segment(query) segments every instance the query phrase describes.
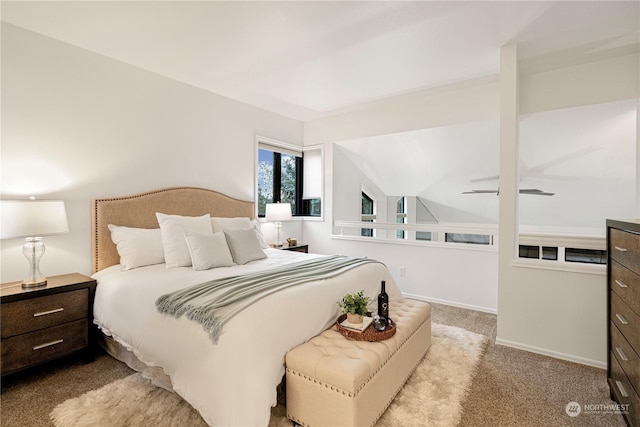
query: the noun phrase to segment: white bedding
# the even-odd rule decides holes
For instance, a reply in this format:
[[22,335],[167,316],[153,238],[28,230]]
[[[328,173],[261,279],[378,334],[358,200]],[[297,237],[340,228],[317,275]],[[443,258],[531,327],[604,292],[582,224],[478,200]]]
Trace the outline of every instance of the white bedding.
[[276,404],[276,388],[284,374],[284,357],[287,351],[325,330],[334,322],[339,313],[337,302],[345,294],[362,290],[375,301],[382,280],[387,280],[387,292],[392,300],[401,296],[383,264],[371,263],[355,268],[333,279],[321,280],[290,288],[260,300],[233,318],[226,324],[217,346],[213,344],[199,323],[184,318],[176,319],[158,312],[155,305],[156,298],[164,294],[213,279],[271,268],[315,256],[296,252],[266,249],[268,258],[239,266],[218,268],[204,271],[194,271],[189,267],[167,268],[161,264],[123,271],[119,265],[107,268],[93,275],[98,282],[94,306],[94,321],[106,335],[110,335],[148,366],[161,367],[171,379],[173,389],[194,407],[208,424],[214,426],[268,426],[271,408]]

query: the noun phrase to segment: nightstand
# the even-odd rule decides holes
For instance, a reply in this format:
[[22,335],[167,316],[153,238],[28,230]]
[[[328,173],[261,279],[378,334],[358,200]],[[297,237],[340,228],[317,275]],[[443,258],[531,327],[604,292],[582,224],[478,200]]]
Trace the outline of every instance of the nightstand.
[[308,253],[308,245],[295,245],[293,246],[284,246],[279,249],[285,250],[292,251],[307,253]]
[[1,326],[0,355],[0,372],[1,376],[79,351],[84,351],[89,358],[91,351],[90,331],[93,320],[93,301],[95,293],[96,283],[94,279],[78,273],[47,277],[48,285],[42,288],[22,289],[20,281],[0,285],[0,321]]

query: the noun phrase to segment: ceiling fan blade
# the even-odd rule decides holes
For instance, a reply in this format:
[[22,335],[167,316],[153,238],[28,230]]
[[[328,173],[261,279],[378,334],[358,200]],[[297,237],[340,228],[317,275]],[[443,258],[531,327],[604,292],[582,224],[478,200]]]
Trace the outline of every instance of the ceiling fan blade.
[[[545,192],[539,189],[520,189],[519,192],[520,194],[539,195],[548,196],[552,196],[556,193]],[[491,194],[491,193],[499,195],[499,190],[472,190],[468,191],[462,192],[462,194]]]
[[461,193],[463,194],[488,194],[493,193],[497,194],[498,192],[498,190],[473,190],[465,192]]
[[541,195],[547,196],[551,196],[555,194],[556,193],[545,192],[541,190],[537,189],[520,189],[519,192],[521,194]]

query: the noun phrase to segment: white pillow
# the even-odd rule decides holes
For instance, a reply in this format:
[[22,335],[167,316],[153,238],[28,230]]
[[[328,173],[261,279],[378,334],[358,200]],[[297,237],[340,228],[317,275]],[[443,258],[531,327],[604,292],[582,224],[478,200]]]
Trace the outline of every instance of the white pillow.
[[242,265],[254,260],[262,259],[267,257],[262,248],[254,230],[252,228],[248,230],[228,230],[224,231],[228,245],[235,263]]
[[224,232],[213,233],[212,235],[203,235],[186,231],[184,235],[190,252],[193,269],[197,271],[202,270],[206,270],[217,267],[225,267],[235,265],[226,240]]
[[167,268],[187,266],[191,266],[191,256],[184,236],[185,232],[191,232],[205,235],[209,235],[213,234],[211,226],[210,215],[208,214],[198,217],[192,217],[176,215],[169,215],[161,213],[156,213],[157,218],[160,226],[164,251],[164,255]]
[[256,220],[255,219],[250,221],[251,225],[251,228],[254,230],[262,248],[264,249],[269,247],[266,242],[262,231],[260,223]]
[[116,245],[123,271],[128,270],[138,267],[149,265],[159,264],[164,262],[164,252],[161,233],[160,229],[147,229],[118,226],[112,224],[108,224],[112,240]]
[[251,223],[249,217],[235,217],[231,218],[223,217],[212,217],[211,221],[214,233],[219,232],[226,230],[245,230],[251,228]]

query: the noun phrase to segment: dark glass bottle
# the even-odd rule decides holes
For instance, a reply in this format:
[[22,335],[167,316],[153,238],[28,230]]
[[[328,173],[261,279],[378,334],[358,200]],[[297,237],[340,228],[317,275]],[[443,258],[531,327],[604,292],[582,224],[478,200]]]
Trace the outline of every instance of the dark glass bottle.
[[381,291],[378,297],[378,315],[383,318],[388,319],[389,300],[385,288],[385,281],[381,281]]

